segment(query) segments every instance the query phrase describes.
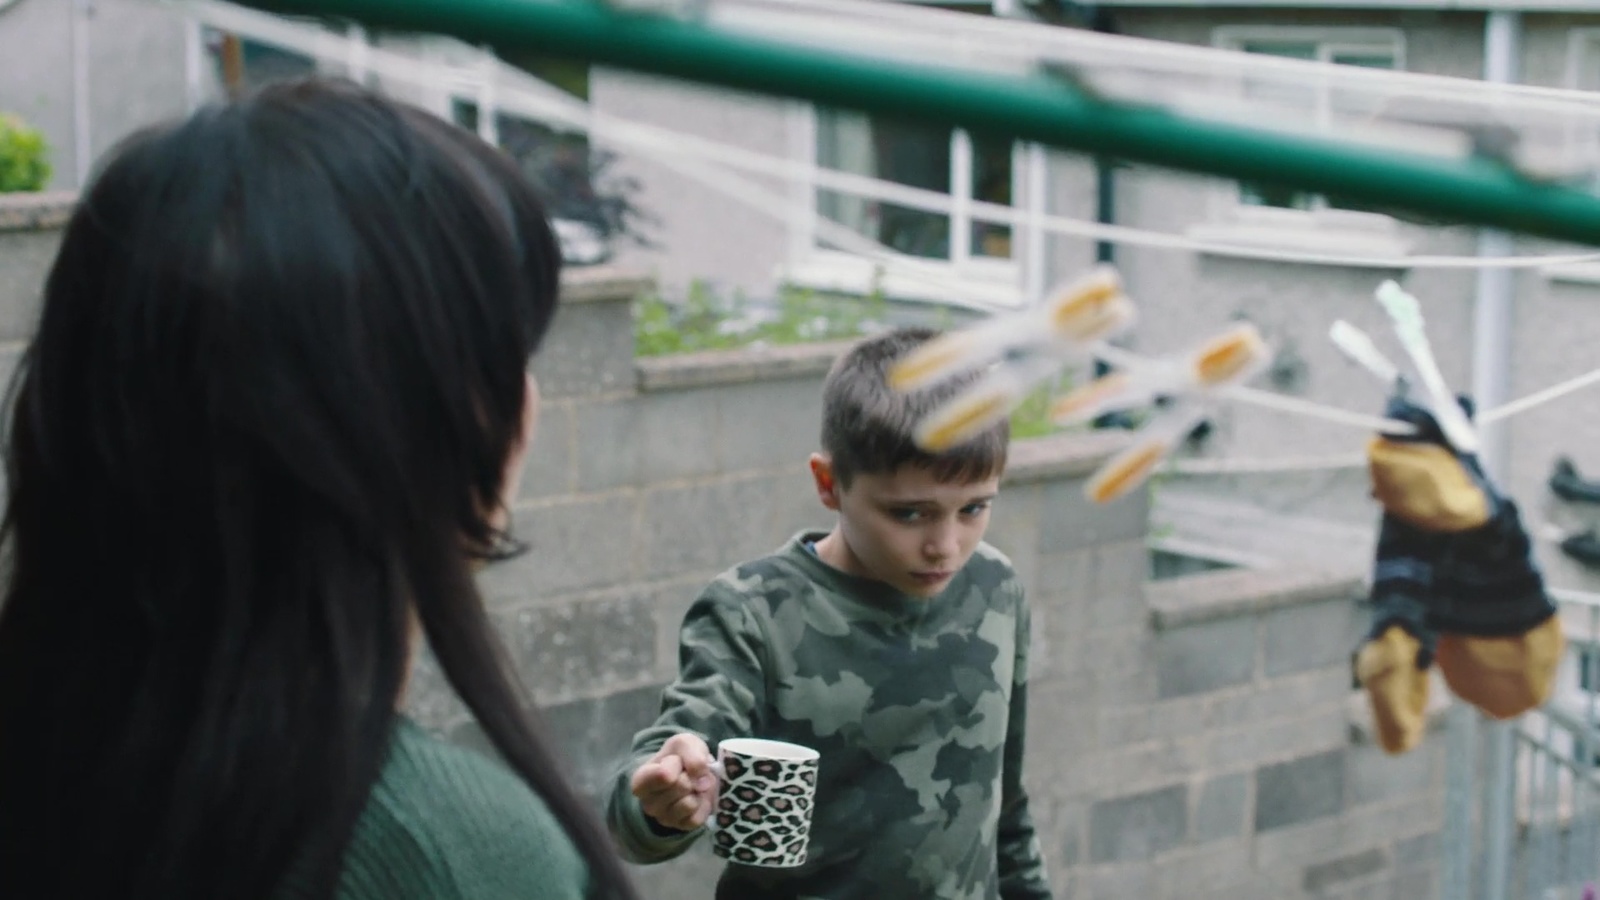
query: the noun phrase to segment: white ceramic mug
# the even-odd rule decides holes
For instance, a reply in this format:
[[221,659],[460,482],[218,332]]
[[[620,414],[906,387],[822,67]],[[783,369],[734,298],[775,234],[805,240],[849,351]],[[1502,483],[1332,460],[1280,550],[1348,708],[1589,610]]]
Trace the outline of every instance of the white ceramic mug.
[[740,738],[720,742],[717,761],[712,768],[721,783],[716,807],[707,823],[712,832],[714,854],[737,864],[781,868],[804,864],[812,817],[820,754],[812,748],[778,741]]

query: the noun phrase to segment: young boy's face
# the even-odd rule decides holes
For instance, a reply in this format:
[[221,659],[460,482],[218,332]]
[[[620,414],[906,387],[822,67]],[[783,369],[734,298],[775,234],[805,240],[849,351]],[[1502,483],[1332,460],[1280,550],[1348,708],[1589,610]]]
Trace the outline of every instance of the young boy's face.
[[930,598],[939,594],[968,561],[987,529],[992,501],[999,488],[999,475],[978,481],[942,483],[926,469],[910,466],[889,474],[863,474],[855,476],[847,489],[834,483],[825,459],[813,463],[823,504],[839,513],[838,535],[843,541],[843,553],[835,563],[850,573],[882,581],[908,595]]

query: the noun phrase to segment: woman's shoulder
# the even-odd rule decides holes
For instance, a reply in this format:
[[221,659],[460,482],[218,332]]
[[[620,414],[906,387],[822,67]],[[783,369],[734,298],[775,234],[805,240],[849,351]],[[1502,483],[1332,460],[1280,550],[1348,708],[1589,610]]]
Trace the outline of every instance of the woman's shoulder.
[[378,897],[435,900],[446,898],[525,898],[577,900],[585,895],[588,870],[553,811],[514,772],[486,755],[433,738],[409,720],[401,719],[389,755],[348,848],[339,900],[365,900]]

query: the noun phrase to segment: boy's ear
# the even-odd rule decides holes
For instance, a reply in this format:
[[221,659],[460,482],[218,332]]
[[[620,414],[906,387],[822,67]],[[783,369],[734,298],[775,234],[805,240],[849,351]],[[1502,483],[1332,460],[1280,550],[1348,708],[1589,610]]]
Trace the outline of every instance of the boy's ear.
[[839,491],[830,459],[823,454],[813,453],[809,459],[809,465],[820,502],[827,509],[837,511],[840,505]]

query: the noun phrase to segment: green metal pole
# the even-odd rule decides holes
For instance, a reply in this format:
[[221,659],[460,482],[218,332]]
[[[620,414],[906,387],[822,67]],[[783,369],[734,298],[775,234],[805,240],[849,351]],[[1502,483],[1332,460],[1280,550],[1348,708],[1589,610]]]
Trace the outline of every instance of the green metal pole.
[[1451,160],[1198,119],[1089,97],[1065,80],[1048,75],[1012,76],[928,63],[908,63],[737,34],[701,24],[611,9],[598,0],[242,0],[247,5],[277,13],[352,19],[370,27],[449,34],[473,43],[589,60],[606,65],[737,89],[898,116],[1190,172],[1270,183],[1333,195],[1368,206],[1600,247],[1600,198],[1568,188],[1531,181],[1488,159]]

